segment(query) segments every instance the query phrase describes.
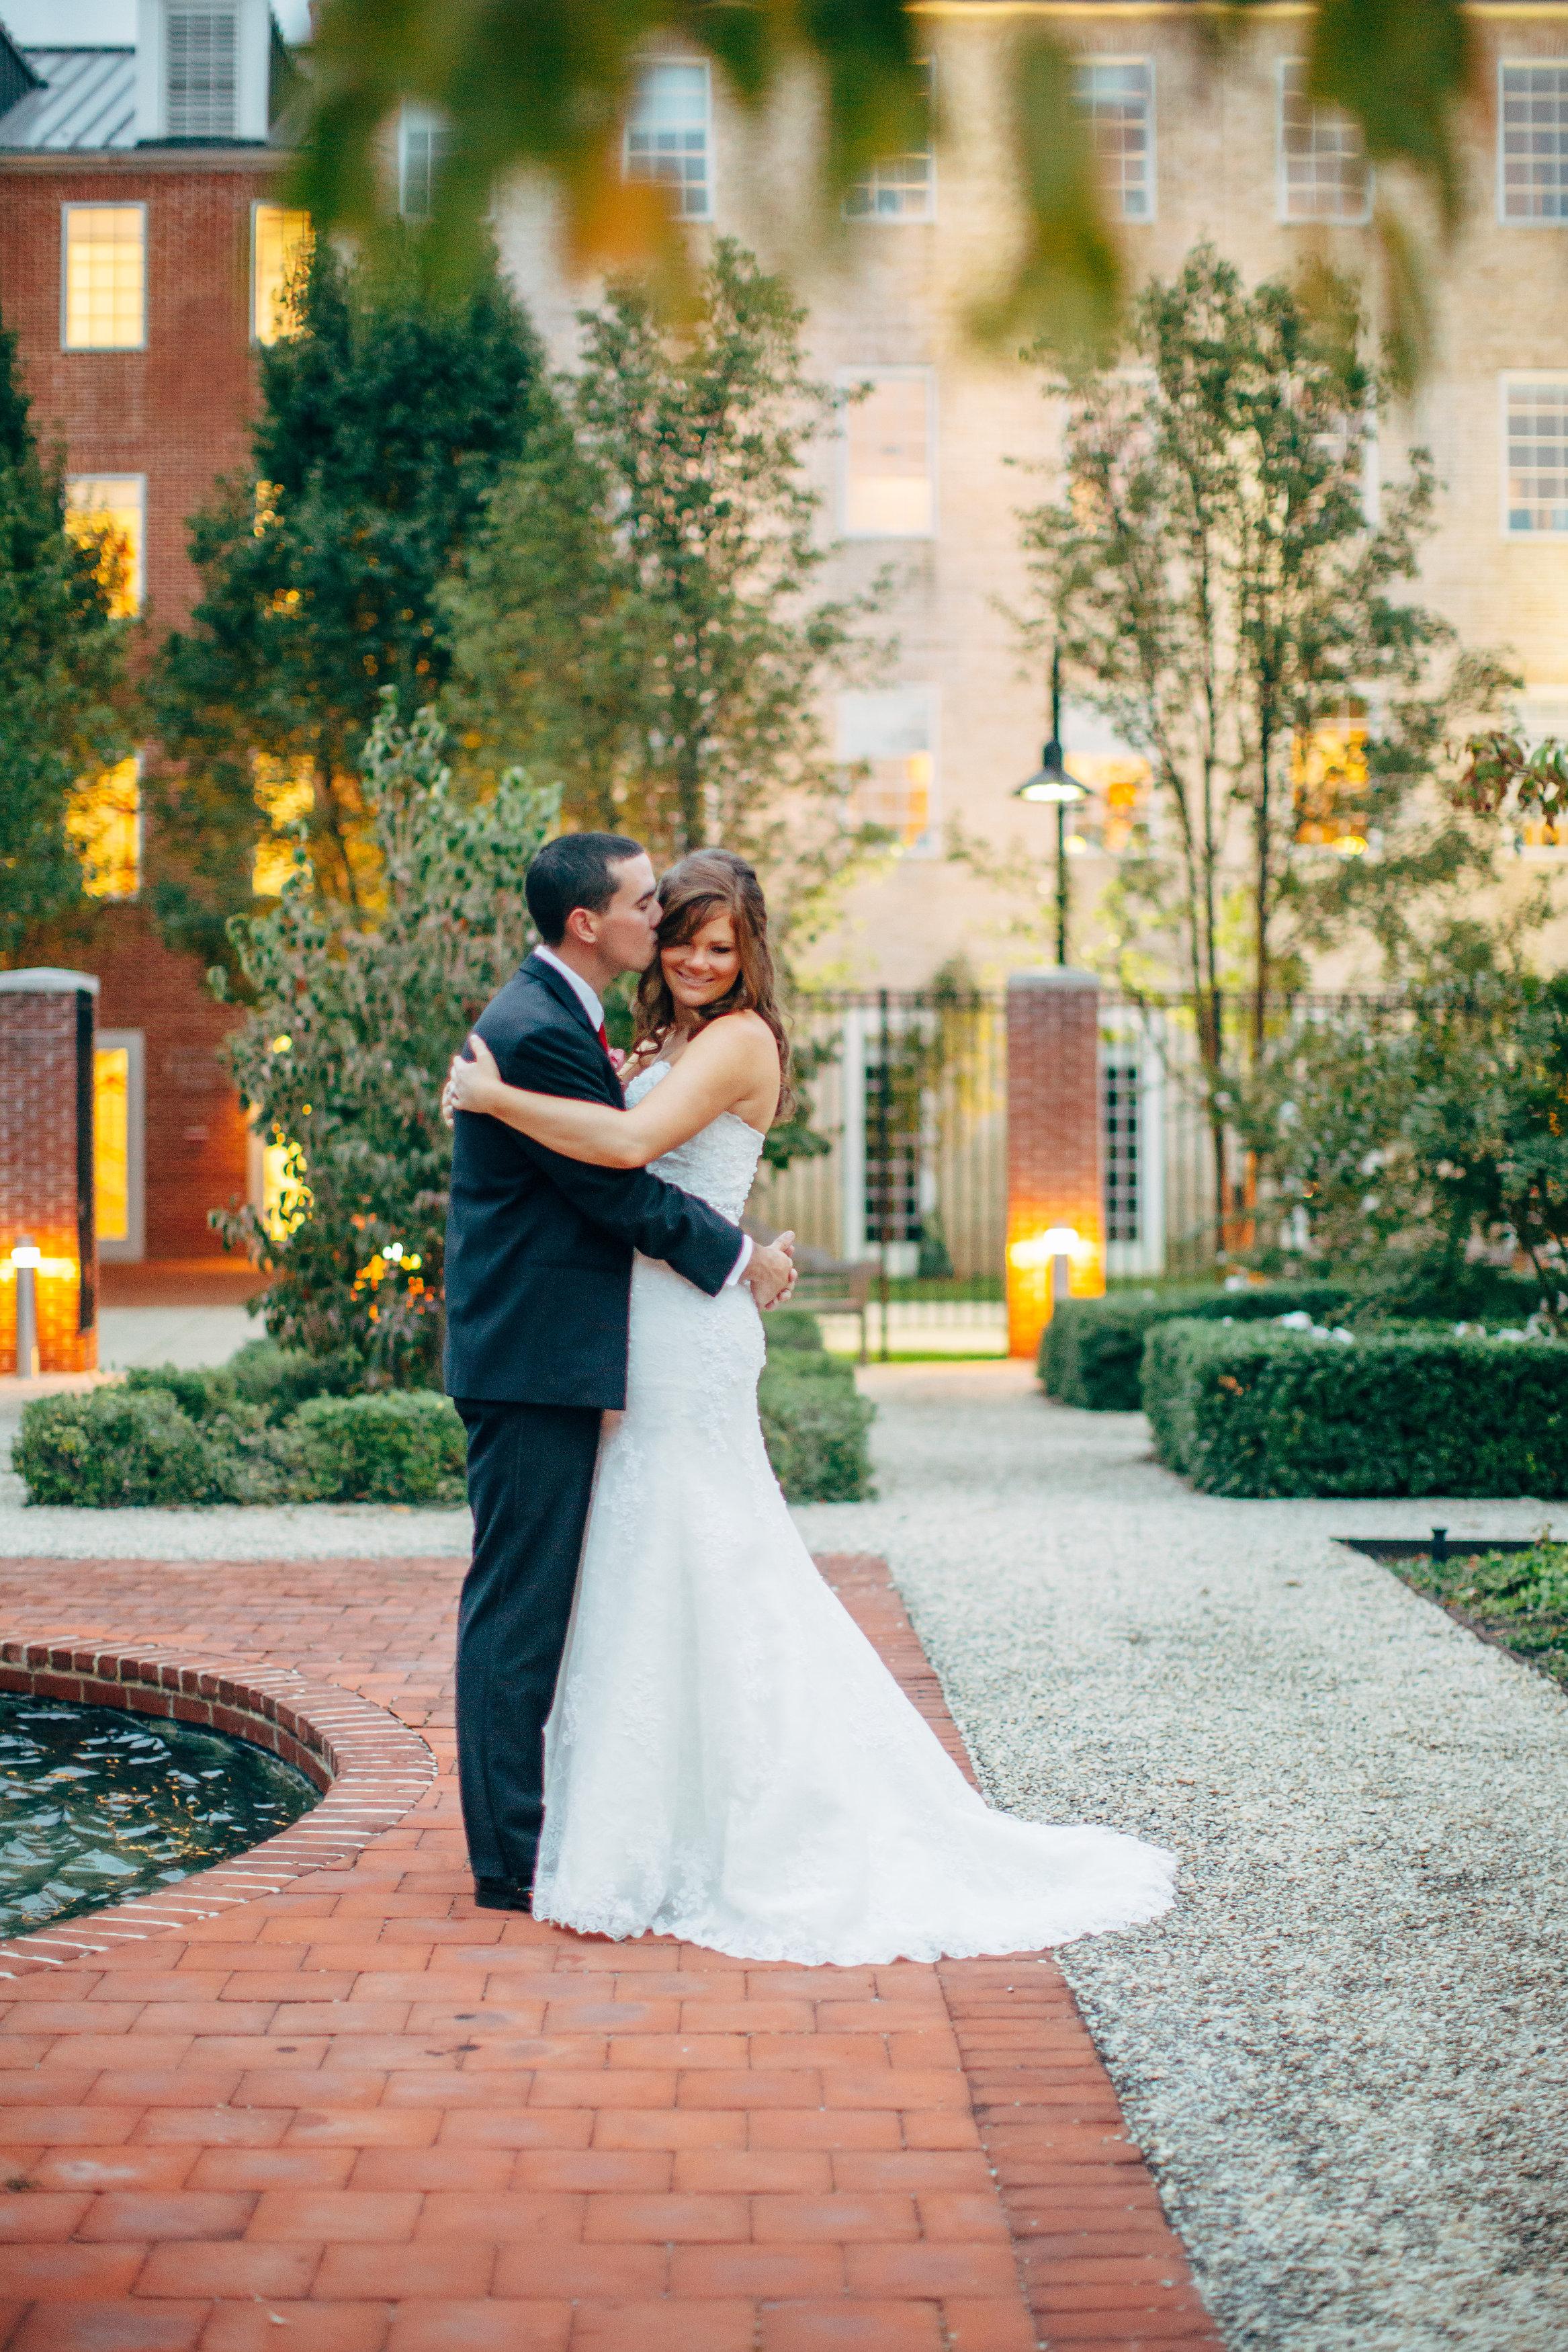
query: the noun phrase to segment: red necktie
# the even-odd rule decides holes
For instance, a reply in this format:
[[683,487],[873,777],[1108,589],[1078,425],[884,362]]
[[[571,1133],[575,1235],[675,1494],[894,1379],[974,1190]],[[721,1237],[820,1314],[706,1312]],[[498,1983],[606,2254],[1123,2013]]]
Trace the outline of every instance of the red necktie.
[[597,1032],[599,1042],[608,1056],[610,1047],[606,1026],[601,1020]]

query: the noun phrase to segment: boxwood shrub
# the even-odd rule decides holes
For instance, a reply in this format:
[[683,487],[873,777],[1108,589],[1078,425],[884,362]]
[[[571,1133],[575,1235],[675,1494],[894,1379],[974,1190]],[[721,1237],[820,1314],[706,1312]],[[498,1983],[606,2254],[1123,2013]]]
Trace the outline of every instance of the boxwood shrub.
[[465,1438],[463,1425],[450,1400],[432,1391],[410,1390],[341,1397],[319,1397],[303,1404],[292,1419],[301,1453],[300,1491],[313,1499],[347,1502],[455,1505],[465,1499]]
[[1145,1336],[1157,1324],[1178,1318],[1244,1320],[1270,1318],[1302,1309],[1314,1315],[1333,1314],[1344,1307],[1351,1295],[1344,1285],[1319,1282],[1270,1284],[1228,1293],[1213,1284],[1113,1293],[1098,1299],[1062,1301],[1042,1334],[1038,1361],[1040,1380],[1047,1394],[1058,1402],[1098,1411],[1137,1411],[1142,1403],[1141,1373]]
[[1344,1342],[1270,1326],[1186,1318],[1160,1322],[1146,1338],[1142,1386],[1159,1458],[1207,1492],[1245,1496],[1411,1496],[1568,1497],[1568,1347],[1544,1340],[1516,1341],[1432,1332],[1372,1332]]
[[[30,1402],[13,1459],[31,1502],[101,1507],[311,1501],[456,1505],[465,1497],[465,1436],[449,1401],[428,1390],[341,1394],[355,1370],[350,1360],[315,1360],[261,1342],[217,1369],[137,1368],[121,1384]],[[768,1357],[759,1392],[764,1434],[776,1472],[789,1500],[859,1500],[871,1491],[866,1432],[873,1409],[856,1395],[852,1367],[823,1350],[815,1317],[793,1310],[768,1318]]]
[[772,1343],[759,1384],[758,1402],[764,1437],[770,1462],[786,1497],[790,1502],[864,1500],[872,1491],[867,1433],[875,1409],[858,1395],[850,1362],[819,1349]]

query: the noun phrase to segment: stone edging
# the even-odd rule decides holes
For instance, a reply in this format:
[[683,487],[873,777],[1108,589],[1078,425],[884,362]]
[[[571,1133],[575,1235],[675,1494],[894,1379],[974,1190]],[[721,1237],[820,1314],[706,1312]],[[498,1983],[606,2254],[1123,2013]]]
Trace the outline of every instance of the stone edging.
[[435,1777],[436,1759],[419,1734],[361,1695],[329,1682],[310,1680],[291,1669],[232,1661],[193,1663],[187,1654],[155,1645],[126,1650],[70,1637],[16,1636],[0,1641],[0,1691],[39,1695],[179,1720],[247,1739],[291,1764],[325,1792],[321,1803],[273,1838],[173,1885],[0,1944],[0,1979],[79,1962],[95,1953],[187,1927],[260,1895],[275,1894],[306,1873],[350,1862],[372,1836],[401,1820]]

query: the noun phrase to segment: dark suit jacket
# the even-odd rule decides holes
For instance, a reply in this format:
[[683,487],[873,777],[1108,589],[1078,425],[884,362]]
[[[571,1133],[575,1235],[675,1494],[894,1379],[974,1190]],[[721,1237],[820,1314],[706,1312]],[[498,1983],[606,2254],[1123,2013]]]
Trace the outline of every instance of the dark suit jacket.
[[[633,1250],[667,1263],[707,1295],[720,1292],[742,1246],[737,1228],[708,1206],[646,1172],[591,1166],[554,1153],[492,1118],[457,1113],[445,1259],[445,1389],[454,1398],[620,1410],[625,1403],[630,1286]],[[531,956],[476,1024],[507,1082],[538,1091],[622,1107],[620,1085],[579,1001],[562,976]]]

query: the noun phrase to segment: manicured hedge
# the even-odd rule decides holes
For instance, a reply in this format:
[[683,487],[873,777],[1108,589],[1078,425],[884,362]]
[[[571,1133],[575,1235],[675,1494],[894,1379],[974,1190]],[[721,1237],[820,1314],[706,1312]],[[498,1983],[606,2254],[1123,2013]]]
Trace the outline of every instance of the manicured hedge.
[[1366,1334],[1346,1342],[1264,1326],[1180,1319],[1156,1325],[1146,1339],[1142,1387],[1160,1459],[1207,1492],[1247,1496],[1568,1496],[1568,1346],[1543,1340],[1512,1341],[1426,1332]]
[[[13,1461],[33,1503],[102,1507],[325,1501],[453,1505],[464,1499],[465,1435],[449,1401],[428,1390],[341,1394],[355,1368],[347,1360],[314,1360],[261,1341],[216,1370],[137,1368],[121,1385],[34,1400],[26,1408]],[[859,1500],[871,1491],[866,1432],[874,1409],[858,1397],[848,1361],[824,1353],[815,1318],[789,1309],[768,1318],[768,1358],[758,1392],[764,1432],[773,1466],[789,1500]]]
[[852,1368],[846,1360],[793,1344],[771,1345],[759,1384],[758,1402],[765,1443],[774,1470],[788,1501],[853,1501],[866,1498],[872,1491],[867,1433],[875,1409],[856,1392]]
[[301,1490],[313,1499],[350,1502],[456,1505],[465,1499],[465,1433],[451,1401],[434,1391],[415,1390],[343,1397],[320,1397],[303,1404],[292,1419],[302,1456]]
[[1276,1283],[1228,1293],[1212,1284],[1113,1293],[1099,1299],[1065,1301],[1058,1305],[1040,1339],[1038,1375],[1047,1394],[1061,1402],[1100,1411],[1137,1411],[1142,1403],[1141,1375],[1145,1338],[1157,1324],[1178,1318],[1256,1319],[1302,1310],[1317,1315],[1336,1313],[1352,1295],[1343,1285],[1319,1283]]

